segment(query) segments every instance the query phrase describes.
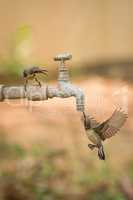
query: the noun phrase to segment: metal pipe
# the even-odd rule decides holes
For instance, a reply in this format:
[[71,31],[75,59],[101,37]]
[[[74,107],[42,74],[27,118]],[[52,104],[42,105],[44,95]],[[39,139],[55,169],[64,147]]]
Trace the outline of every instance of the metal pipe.
[[69,76],[69,72],[68,68],[65,64],[66,59],[67,60],[70,60],[72,57],[73,56],[69,53],[63,53],[58,55],[53,59],[56,61],[61,61],[59,68],[59,78],[58,76],[59,92],[60,90],[63,94],[62,93],[63,98],[68,97],[74,96],[76,99],[76,106],[78,111],[84,111],[84,105],[85,97],[83,91],[79,88],[70,83]]
[[66,53],[64,54],[60,54],[54,58],[57,61],[61,61],[59,68],[58,86],[57,87],[45,86],[40,87],[38,86],[28,86],[27,88],[27,92],[25,92],[24,86],[10,86],[0,85],[0,101],[4,101],[6,99],[19,99],[26,98],[29,100],[35,101],[46,100],[49,98],[58,97],[63,98],[67,98],[72,96],[76,98],[76,107],[78,111],[84,111],[84,107],[85,101],[84,103],[85,97],[83,91],[79,88],[70,83],[69,78],[69,73],[68,69],[65,65],[64,62],[65,60],[69,60],[72,56],[70,54]]

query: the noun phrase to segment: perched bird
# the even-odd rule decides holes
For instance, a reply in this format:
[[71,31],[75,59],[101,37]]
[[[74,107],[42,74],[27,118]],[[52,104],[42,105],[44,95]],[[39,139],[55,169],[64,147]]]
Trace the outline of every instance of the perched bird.
[[94,148],[98,148],[98,155],[99,159],[104,160],[105,160],[105,155],[102,143],[105,139],[109,138],[116,134],[124,124],[127,118],[127,114],[121,109],[116,109],[113,113],[111,117],[105,121],[101,123],[98,122],[93,118],[88,115],[85,114],[85,112],[83,112],[83,117],[84,127],[86,131],[88,138],[93,144],[88,144],[88,146],[92,151]]
[[48,71],[46,69],[35,66],[27,69],[24,69],[23,73],[23,77],[25,81],[25,86],[24,84],[25,90],[26,92],[27,83],[28,85],[28,80],[31,80],[29,79],[34,80],[35,80],[41,88],[41,84],[36,75],[36,74],[40,74],[38,73],[42,74],[47,75]]

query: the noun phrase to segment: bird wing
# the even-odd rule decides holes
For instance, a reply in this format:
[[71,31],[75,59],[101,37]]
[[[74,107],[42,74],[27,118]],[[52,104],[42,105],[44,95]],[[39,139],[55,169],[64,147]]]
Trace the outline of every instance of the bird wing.
[[103,140],[104,140],[111,137],[117,133],[124,124],[125,123],[127,118],[127,114],[123,111],[120,108],[119,110],[117,109],[113,112],[112,116],[101,124],[100,125],[97,130],[97,131]]
[[84,119],[84,123],[85,129],[92,129],[100,125],[100,123],[98,122],[92,117],[88,115],[87,115],[83,112]]
[[35,66],[36,67],[32,67],[31,69],[32,73],[40,73],[47,74],[48,71],[45,69],[44,68]]

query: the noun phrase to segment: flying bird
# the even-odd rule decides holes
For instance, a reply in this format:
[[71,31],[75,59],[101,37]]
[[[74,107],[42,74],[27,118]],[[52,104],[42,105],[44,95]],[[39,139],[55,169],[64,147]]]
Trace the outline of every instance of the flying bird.
[[38,79],[36,75],[38,74],[42,74],[47,75],[48,71],[45,69],[37,66],[33,66],[33,67],[26,69],[24,69],[23,73],[23,77],[25,81],[25,85],[24,86],[26,92],[28,81],[29,80],[35,80],[41,88],[41,83]]
[[125,123],[127,118],[127,114],[121,109],[116,109],[113,113],[110,118],[109,118],[105,121],[101,123],[97,122],[93,117],[89,117],[91,116],[85,114],[85,112],[83,112],[83,117],[84,127],[86,131],[88,138],[93,144],[88,144],[88,146],[92,151],[94,148],[98,148],[98,156],[100,160],[105,160],[105,156],[104,149],[102,143],[102,141],[106,140],[106,139],[111,137],[117,133],[124,124]]

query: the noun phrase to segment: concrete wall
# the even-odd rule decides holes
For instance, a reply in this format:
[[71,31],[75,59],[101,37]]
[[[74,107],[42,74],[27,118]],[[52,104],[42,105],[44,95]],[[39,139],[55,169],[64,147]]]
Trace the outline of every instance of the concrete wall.
[[44,61],[47,63],[51,62],[51,59],[57,52],[68,51],[72,52],[74,61],[96,61],[100,59],[130,59],[133,55],[133,0],[0,0],[0,55],[4,56],[9,53],[11,43],[10,42],[13,34],[17,28],[23,25],[30,25],[32,28],[32,48],[31,59],[35,58],[39,60]]

